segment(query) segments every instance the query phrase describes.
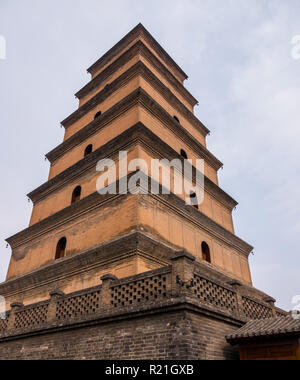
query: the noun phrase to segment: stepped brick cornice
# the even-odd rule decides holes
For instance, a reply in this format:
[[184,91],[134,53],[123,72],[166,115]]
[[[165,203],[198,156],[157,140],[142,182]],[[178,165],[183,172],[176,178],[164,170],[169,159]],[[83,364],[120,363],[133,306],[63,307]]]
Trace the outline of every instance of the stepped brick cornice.
[[210,132],[190,110],[172,93],[170,89],[163,84],[148,68],[143,62],[138,62],[113,81],[110,85],[106,87],[64,120],[61,123],[66,129],[81,118],[86,114],[97,106],[136,76],[140,76],[147,80],[160,94],[192,124],[203,136],[207,136]]
[[[55,177],[45,183],[35,190],[28,194],[28,197],[35,203],[47,196],[52,192],[57,190],[71,181],[78,177],[84,172],[90,169],[94,170],[98,161],[106,158],[110,158],[122,151],[138,143],[148,148],[154,153],[156,157],[165,158],[171,161],[175,158],[183,160],[182,156],[168,145],[141,123],[138,123],[94,152]],[[205,190],[228,208],[231,210],[239,204],[218,186],[205,176]]]
[[[221,241],[226,244],[234,248],[247,258],[252,251],[253,247],[211,219],[195,208],[186,206],[186,202],[174,194],[164,194],[163,187],[159,185],[160,195],[155,195],[151,194],[145,195],[114,195],[108,194],[104,195],[100,195],[96,192],[74,204],[43,220],[22,231],[6,240],[13,249],[54,230],[60,225],[76,220],[92,210],[98,209],[105,207],[111,206],[116,203],[120,203],[125,198],[132,196],[143,197],[147,196],[156,200],[162,204],[175,211],[179,215]],[[148,189],[151,189],[151,177],[145,176],[148,180],[149,185]],[[130,173],[127,178],[129,179],[136,173]],[[119,189],[119,179],[117,182],[117,189]]]
[[4,283],[0,284],[0,292],[4,295],[11,294],[9,295],[18,294],[20,291],[25,292],[44,285],[50,282],[54,282],[58,279],[81,274],[85,272],[87,268],[92,269],[115,262],[116,259],[121,259],[136,255],[147,258],[151,257],[151,261],[155,261],[162,266],[168,265],[169,259],[175,250],[143,233],[136,231],[127,235],[121,236],[109,242],[102,244],[87,251],[82,252],[73,256],[66,257],[62,260],[52,262],[47,265],[32,272],[10,280]]
[[152,112],[154,116],[159,117],[170,130],[184,141],[195,151],[199,151],[199,155],[207,161],[214,169],[219,170],[223,165],[221,161],[219,160],[191,135],[185,128],[179,127],[177,121],[156,102],[146,91],[141,88],[138,88],[106,112],[99,118],[93,121],[66,140],[46,155],[51,164],[60,157],[78,144],[86,140],[100,130],[105,127],[113,120],[134,106],[139,105]]
[[79,91],[74,95],[80,99],[87,95],[92,91],[102,84],[104,84],[110,76],[114,74],[117,70],[121,68],[129,61],[138,54],[147,59],[151,64],[159,73],[162,76],[171,84],[175,87],[178,92],[193,106],[197,105],[198,101],[194,97],[184,86],[182,83],[177,80],[174,76],[155,56],[145,45],[142,41],[137,41],[132,47],[123,54],[115,61],[105,69],[86,85]]

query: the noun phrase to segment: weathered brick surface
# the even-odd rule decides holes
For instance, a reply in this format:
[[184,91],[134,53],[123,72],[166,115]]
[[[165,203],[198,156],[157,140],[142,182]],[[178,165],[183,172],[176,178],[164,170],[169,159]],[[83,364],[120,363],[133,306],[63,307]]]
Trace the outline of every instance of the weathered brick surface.
[[138,359],[170,359],[185,360],[189,359],[202,360],[233,360],[238,358],[237,351],[226,343],[225,336],[234,331],[237,327],[225,322],[202,315],[185,311],[177,311],[172,313],[168,313],[128,320],[75,329],[16,340],[9,342],[0,343],[0,356],[1,360],[28,359],[32,360],[47,359],[64,360],[75,359],[110,359],[115,360]]

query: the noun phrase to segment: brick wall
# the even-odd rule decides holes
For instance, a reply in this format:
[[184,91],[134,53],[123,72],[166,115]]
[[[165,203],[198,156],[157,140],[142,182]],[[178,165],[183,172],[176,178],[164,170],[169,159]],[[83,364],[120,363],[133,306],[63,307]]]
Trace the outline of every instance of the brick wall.
[[27,359],[33,360],[46,359],[109,359],[116,360],[137,359],[170,359],[185,360],[189,359],[202,360],[230,360],[238,359],[238,352],[226,343],[224,336],[232,332],[236,327],[225,322],[202,315],[184,311],[178,311],[170,313],[161,314],[141,318],[101,324],[93,327],[87,327],[19,339],[9,342],[3,342],[0,346],[0,356],[2,360]]

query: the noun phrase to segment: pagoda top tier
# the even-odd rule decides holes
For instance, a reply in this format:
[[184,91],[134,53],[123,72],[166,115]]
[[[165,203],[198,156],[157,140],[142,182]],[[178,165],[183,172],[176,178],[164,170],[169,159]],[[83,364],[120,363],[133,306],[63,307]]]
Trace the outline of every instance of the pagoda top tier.
[[140,23],[98,60],[87,70],[92,76],[93,79],[96,76],[110,64],[116,59],[126,50],[133,45],[138,41],[143,41],[152,51],[157,57],[172,73],[182,84],[188,77],[187,75],[154,38],[141,23]]

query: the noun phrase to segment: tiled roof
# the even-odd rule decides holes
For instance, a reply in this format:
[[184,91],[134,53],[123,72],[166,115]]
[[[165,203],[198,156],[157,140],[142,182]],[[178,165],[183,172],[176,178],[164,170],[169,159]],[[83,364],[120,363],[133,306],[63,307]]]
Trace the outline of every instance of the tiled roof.
[[286,317],[279,317],[267,319],[259,320],[253,320],[249,322],[240,329],[233,334],[226,337],[227,341],[230,343],[237,343],[245,341],[269,337],[288,336],[300,336],[300,317],[296,318],[290,315]]

